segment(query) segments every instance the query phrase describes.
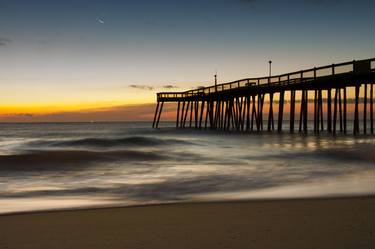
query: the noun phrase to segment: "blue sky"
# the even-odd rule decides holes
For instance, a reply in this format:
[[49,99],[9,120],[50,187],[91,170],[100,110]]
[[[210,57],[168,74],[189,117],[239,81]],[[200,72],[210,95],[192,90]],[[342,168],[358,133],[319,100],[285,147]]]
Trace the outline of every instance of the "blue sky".
[[[154,1],[145,0],[135,1],[79,1],[0,0],[0,92],[4,93],[0,102],[1,106],[58,106],[68,102],[73,106],[107,106],[111,105],[149,103],[154,101],[154,94],[166,85],[173,85],[183,90],[200,85],[212,84],[214,71],[218,70],[219,82],[235,80],[241,78],[267,75],[268,59],[273,60],[273,73],[282,73],[337,62],[375,57],[374,1],[315,0],[295,1],[226,0]],[[145,89],[130,87],[134,85],[151,86]]]

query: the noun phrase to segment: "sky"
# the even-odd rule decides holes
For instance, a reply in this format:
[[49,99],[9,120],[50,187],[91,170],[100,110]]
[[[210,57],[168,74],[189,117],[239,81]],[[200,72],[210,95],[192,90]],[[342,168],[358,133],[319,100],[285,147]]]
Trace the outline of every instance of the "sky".
[[180,91],[213,84],[213,76],[217,70],[219,83],[250,77],[266,76],[268,72],[268,61],[273,60],[273,74],[284,73],[334,63],[375,57],[375,16],[375,1],[315,0],[294,1],[256,0],[173,0],[140,0],[136,1],[118,0],[65,1],[51,0],[0,0],[0,121],[50,121],[52,117],[60,121],[123,120],[150,120],[157,92],[164,91]]

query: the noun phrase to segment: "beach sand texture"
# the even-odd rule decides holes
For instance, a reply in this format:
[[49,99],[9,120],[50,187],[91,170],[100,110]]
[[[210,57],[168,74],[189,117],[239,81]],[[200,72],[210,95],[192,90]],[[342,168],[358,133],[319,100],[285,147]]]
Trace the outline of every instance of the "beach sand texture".
[[0,216],[0,249],[20,249],[101,248],[115,249],[120,248],[153,248],[157,249],[174,248],[195,248],[275,248],[279,249],[286,248],[311,248],[344,249],[375,248],[375,197],[359,197],[351,198],[256,201],[217,203],[172,204],[136,207],[112,208],[85,210],[46,212],[9,215]]

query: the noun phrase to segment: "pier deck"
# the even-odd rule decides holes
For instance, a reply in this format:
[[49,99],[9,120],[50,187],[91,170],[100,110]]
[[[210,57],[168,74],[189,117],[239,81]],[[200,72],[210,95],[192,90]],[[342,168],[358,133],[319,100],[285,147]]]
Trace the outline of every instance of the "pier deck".
[[[353,122],[353,133],[374,134],[373,103],[373,84],[375,80],[375,58],[365,60],[353,61],[313,68],[285,74],[268,77],[250,78],[183,92],[162,92],[157,94],[157,104],[154,117],[153,128],[158,127],[164,103],[173,102],[177,104],[176,119],[176,127],[185,127],[204,128],[224,130],[259,131],[265,129],[263,121],[267,120],[267,131],[275,131],[275,121],[277,121],[277,131],[283,131],[284,109],[288,105],[289,132],[295,132],[295,121],[299,124],[298,131],[308,133],[308,118],[314,121],[313,130],[317,133],[322,131],[347,133],[347,123],[349,119]],[[354,109],[352,117],[348,118],[348,100],[354,104]],[[264,109],[266,96],[268,105],[266,110]],[[278,108],[275,119],[274,105]],[[264,114],[268,115],[267,119],[263,119]],[[296,104],[300,106],[297,111]],[[349,99],[348,95],[353,95]]]

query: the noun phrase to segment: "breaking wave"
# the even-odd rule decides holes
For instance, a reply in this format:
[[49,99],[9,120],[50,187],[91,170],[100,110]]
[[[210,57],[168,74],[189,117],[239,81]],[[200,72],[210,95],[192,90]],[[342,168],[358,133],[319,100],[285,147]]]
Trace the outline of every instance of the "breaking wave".
[[51,170],[55,170],[56,168],[71,169],[78,165],[84,165],[88,166],[95,163],[119,161],[158,161],[167,159],[167,156],[157,152],[146,152],[126,150],[106,151],[101,152],[95,151],[73,150],[58,150],[54,151],[30,151],[22,154],[4,155],[0,155],[0,171],[30,171]]
[[68,147],[138,147],[159,146],[174,145],[179,144],[186,145],[193,144],[192,142],[175,139],[163,139],[150,137],[138,136],[130,136],[132,137],[114,138],[87,138],[72,140],[41,140],[33,141],[28,144],[30,146],[39,146]]
[[371,136],[339,136],[284,134],[246,134],[188,130],[171,128],[151,130],[149,124],[143,128],[133,124],[31,124],[3,126],[0,130],[0,213],[23,210],[23,203],[28,203],[30,211],[52,204],[59,208],[60,203],[55,200],[71,200],[74,205],[81,206],[80,200],[96,201],[97,200],[128,204],[177,201],[214,200],[269,197],[275,198],[299,196],[303,197],[314,196],[375,194],[375,138]]

